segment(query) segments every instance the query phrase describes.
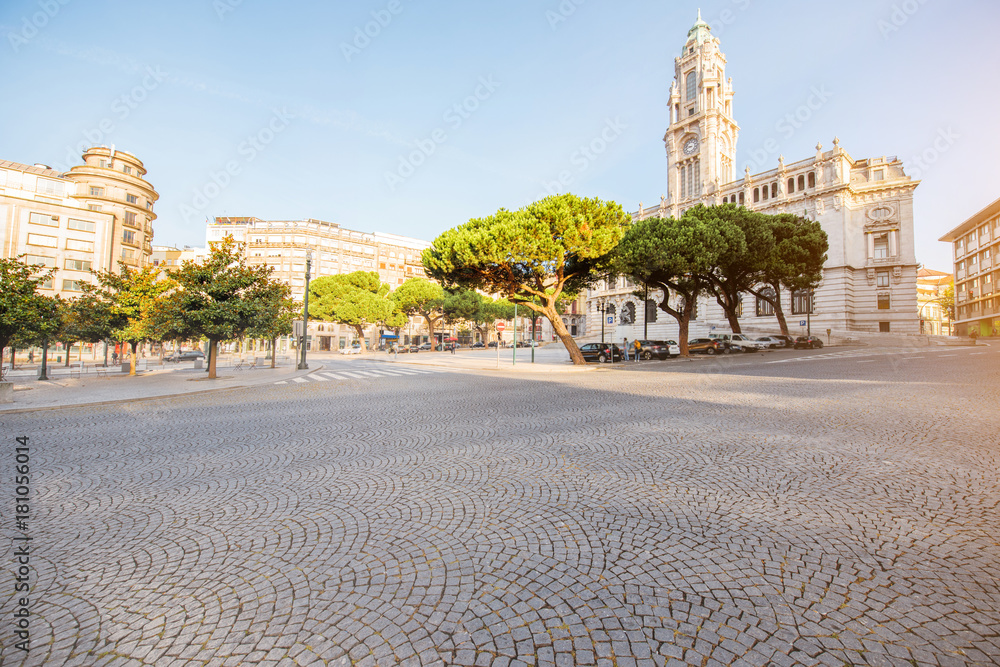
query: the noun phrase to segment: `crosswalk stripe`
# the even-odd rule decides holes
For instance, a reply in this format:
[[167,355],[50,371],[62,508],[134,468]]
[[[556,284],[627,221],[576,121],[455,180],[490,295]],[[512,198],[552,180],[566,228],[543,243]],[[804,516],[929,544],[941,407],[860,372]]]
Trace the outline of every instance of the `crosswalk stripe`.
[[316,374],[312,374],[314,375],[307,376],[311,379],[316,381],[325,382],[329,381],[329,378],[325,377],[320,376],[322,375]]
[[297,377],[292,379],[294,382],[299,383],[304,383],[308,381],[304,378],[300,377]]

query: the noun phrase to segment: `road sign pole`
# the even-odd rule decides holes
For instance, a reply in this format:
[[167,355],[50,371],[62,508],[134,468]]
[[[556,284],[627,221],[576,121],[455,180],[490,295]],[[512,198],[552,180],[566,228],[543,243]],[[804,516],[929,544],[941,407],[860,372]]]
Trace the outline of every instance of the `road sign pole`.
[[514,318],[513,341],[513,348],[512,352],[513,356],[513,364],[511,365],[516,365],[517,334],[517,305],[515,302],[514,313]]

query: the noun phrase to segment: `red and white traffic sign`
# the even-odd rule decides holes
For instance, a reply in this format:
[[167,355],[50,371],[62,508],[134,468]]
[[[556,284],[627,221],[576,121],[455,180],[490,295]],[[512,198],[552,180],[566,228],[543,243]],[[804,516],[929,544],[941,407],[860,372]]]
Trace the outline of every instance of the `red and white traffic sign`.
[[500,321],[496,323],[496,329],[499,333],[504,331],[506,327],[505,322]]

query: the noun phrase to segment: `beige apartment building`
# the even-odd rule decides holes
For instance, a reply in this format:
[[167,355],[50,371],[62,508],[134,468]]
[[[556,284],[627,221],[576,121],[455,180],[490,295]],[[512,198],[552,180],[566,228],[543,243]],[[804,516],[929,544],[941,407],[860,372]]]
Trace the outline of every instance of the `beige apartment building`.
[[[310,279],[362,270],[377,272],[382,280],[394,289],[412,277],[426,277],[421,260],[421,253],[431,243],[407,237],[377,232],[364,232],[343,228],[337,223],[312,219],[296,221],[291,220],[267,221],[251,217],[217,217],[207,226],[206,239],[208,244],[220,241],[227,235],[244,244],[248,264],[266,264],[274,270],[274,277],[290,286],[293,298],[300,301],[304,299],[306,260],[311,257]],[[355,338],[354,329],[333,323],[310,322],[311,350],[327,351],[343,348]],[[366,336],[369,345],[378,345],[379,331],[372,326]],[[409,328],[412,334],[420,331],[424,321],[414,319]]]
[[953,274],[922,268],[918,271],[917,280],[917,294],[921,333],[931,335],[951,335],[952,331],[951,314],[945,300],[946,290],[953,285]]
[[137,268],[147,264],[152,251],[153,223],[156,217],[153,206],[159,195],[144,178],[146,171],[141,161],[128,153],[105,147],[94,147],[82,154],[84,163],[62,173],[41,164],[29,165],[0,160],[0,237],[4,258],[25,255],[29,263],[56,269],[55,276],[42,285],[42,293],[71,299],[81,294],[83,284],[94,281],[89,271],[117,270],[119,260]]
[[954,334],[962,336],[991,336],[1000,332],[1000,291],[996,288],[1000,277],[1000,199],[998,199],[938,239],[953,244],[956,316]]
[[[783,306],[793,335],[811,331],[919,333],[913,222],[913,194],[918,183],[905,174],[902,162],[894,157],[853,158],[835,138],[830,149],[817,144],[815,154],[793,162],[786,162],[773,138],[749,154],[756,167],[775,163],[775,168],[752,174],[749,164],[738,178],[735,160],[739,128],[734,116],[732,79],[726,77],[726,59],[708,24],[698,18],[675,61],[675,79],[670,91],[669,120],[664,142],[667,159],[667,192],[654,207],[640,206],[632,218],[678,217],[694,205],[736,204],[769,214],[791,213],[819,222],[829,238],[829,249],[821,283],[813,295],[781,293]],[[634,295],[641,287],[620,278],[588,292],[588,336],[600,330],[602,319],[612,318],[615,339],[641,337],[645,326],[653,339],[673,339],[678,334],[675,320]],[[778,331],[770,302],[745,294],[739,321],[749,330]],[[692,339],[716,328],[729,329],[724,314],[713,298],[700,299],[690,333]],[[815,88],[803,110],[820,105],[826,92]]]

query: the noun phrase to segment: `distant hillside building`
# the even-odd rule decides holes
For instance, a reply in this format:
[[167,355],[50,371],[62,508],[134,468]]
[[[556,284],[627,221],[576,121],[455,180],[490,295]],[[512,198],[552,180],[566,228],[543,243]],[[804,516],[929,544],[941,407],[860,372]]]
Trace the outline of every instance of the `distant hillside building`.
[[[732,80],[725,77],[726,60],[708,26],[699,16],[675,62],[675,77],[669,97],[669,125],[664,140],[667,157],[667,194],[655,207],[640,207],[632,218],[677,217],[693,206],[734,203],[769,214],[792,213],[820,222],[829,237],[830,246],[821,284],[811,299],[809,294],[781,294],[782,302],[793,333],[801,333],[798,324],[811,311],[811,330],[919,333],[916,292],[917,263],[914,250],[913,193],[918,183],[905,175],[902,163],[894,157],[852,159],[836,138],[828,151],[818,144],[814,156],[788,164],[779,156],[776,168],[752,175],[748,166],[740,179],[734,166],[739,128],[734,117]],[[615,337],[642,338],[644,312],[656,320],[648,331],[651,338],[670,338],[676,335],[676,322],[663,312],[648,308],[633,294],[638,287],[623,280],[589,291],[587,332],[591,335],[600,330],[601,318],[598,303],[615,310]],[[778,330],[770,304],[747,293],[743,301],[740,323],[757,330]],[[723,312],[713,298],[704,297],[699,304],[697,321],[692,323],[692,338],[714,327],[728,328]]]
[[946,304],[943,300],[947,289],[953,286],[953,274],[922,268],[917,273],[917,285],[918,313],[920,321],[920,333],[932,335],[951,335],[952,331],[951,314]]

